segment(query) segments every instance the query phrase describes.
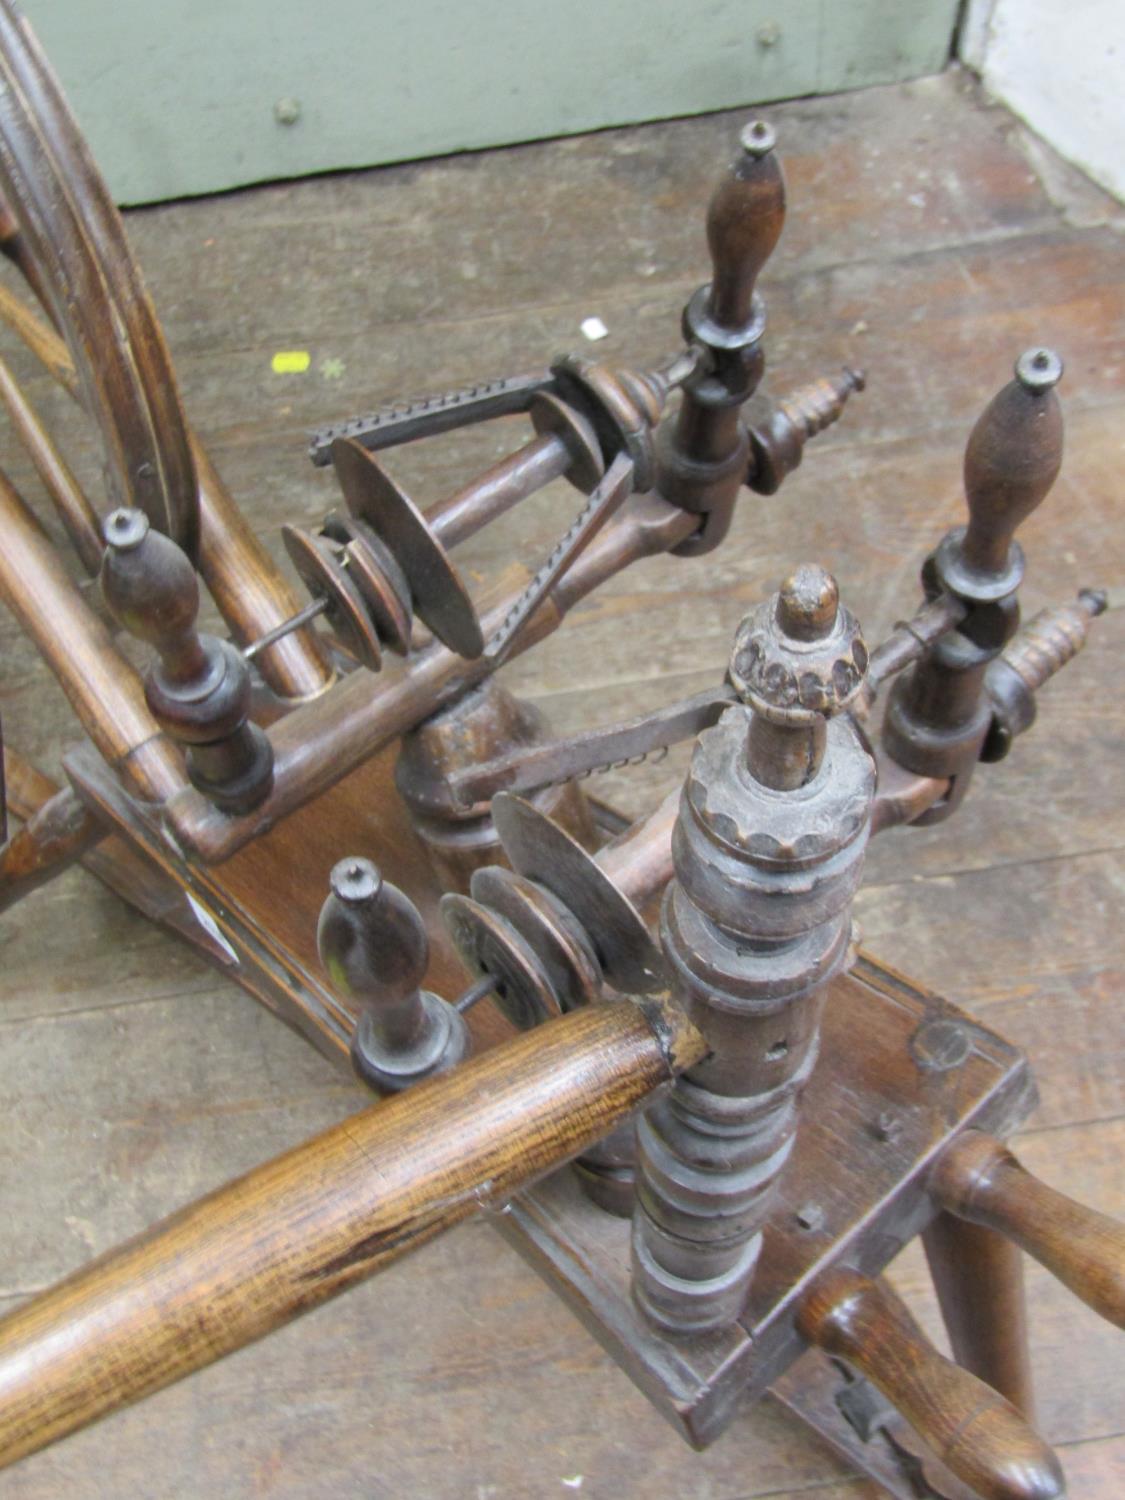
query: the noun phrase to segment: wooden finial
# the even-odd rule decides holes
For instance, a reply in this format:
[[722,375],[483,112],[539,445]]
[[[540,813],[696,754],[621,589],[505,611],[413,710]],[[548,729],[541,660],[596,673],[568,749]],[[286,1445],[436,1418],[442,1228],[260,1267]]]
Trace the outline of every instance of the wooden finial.
[[749,123],[740,134],[740,153],[718,184],[710,202],[707,219],[707,237],[714,269],[708,310],[716,323],[728,329],[742,329],[752,317],[752,301],[757,278],[781,236],[785,211],[785,183],[776,153],[774,131],[762,120]]
[[200,596],[195,571],[183,551],[169,538],[152,529],[143,511],[118,509],[105,522],[106,549],[99,578],[108,609],[128,632],[154,647],[160,659],[145,676],[145,700],[163,730],[187,748],[187,770],[192,783],[225,811],[248,812],[263,800],[272,786],[273,762],[271,745],[262,730],[248,720],[251,689],[248,669],[239,652],[229,644],[195,629]]
[[397,1092],[458,1064],[471,1048],[466,1022],[451,1004],[421,987],[428,964],[429,946],[422,915],[400,889],[384,880],[371,860],[353,856],[337,863],[330,876],[331,891],[321,910],[317,935],[320,958],[336,991],[362,1007],[352,1041],[352,1061],[357,1073],[370,1086],[382,1092]]
[[968,440],[964,461],[964,484],[970,519],[959,549],[963,566],[977,573],[1004,575],[1009,567],[1009,554],[1016,528],[1031,515],[1046,496],[1060,470],[1063,447],[1063,422],[1061,408],[1054,389],[1063,373],[1062,361],[1051,349],[1035,348],[1023,352],[1015,364],[1015,378],[995,396],[978,419]]

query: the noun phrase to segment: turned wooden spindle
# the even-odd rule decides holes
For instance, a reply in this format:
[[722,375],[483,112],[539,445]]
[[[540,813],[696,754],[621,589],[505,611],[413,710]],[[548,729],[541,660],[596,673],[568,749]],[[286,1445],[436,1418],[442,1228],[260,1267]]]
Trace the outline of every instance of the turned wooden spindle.
[[62,686],[83,728],[109,766],[119,774],[132,795],[158,803],[187,785],[180,756],[164,735],[146,703],[139,676],[118,651],[107,628],[79,594],[56,553],[9,482],[0,473],[0,593]]
[[697,531],[675,550],[683,555],[694,555],[716,546],[727,532],[739,488],[747,472],[750,449],[739,411],[759,383],[765,365],[760,341],[764,330],[764,310],[754,291],[759,274],[777,244],[784,223],[785,188],[771,127],[757,120],[742,131],[738,156],[715,190],[708,209],[707,234],[713,269],[712,283],[700,288],[686,306],[683,321],[686,338],[707,352],[701,370],[686,381],[679,413],[658,434],[657,488],[664,497],[701,518]]
[[904,768],[920,775],[951,778],[948,795],[915,821],[922,825],[947,818],[962,801],[993,719],[985,682],[987,670],[1016,630],[1019,618],[1017,592],[1024,573],[1024,557],[1014,533],[1042,502],[1058,474],[1062,459],[1063,423],[1055,388],[1062,374],[1061,360],[1048,348],[1026,350],[1016,362],[1014,379],[990,402],[972,430],[965,453],[964,482],[969,514],[968,525],[950,530],[922,568],[922,582],[928,599],[949,595],[966,607],[963,620],[896,682],[890,695],[883,733],[887,753]]
[[1050,349],[1036,348],[1025,351],[1016,362],[1014,379],[995,396],[976,422],[966,446],[963,473],[969,520],[959,544],[959,561],[965,570],[999,580],[1012,564],[1011,552],[1016,530],[1044,500],[1062,467],[1063,419],[1055,388],[1062,374],[1062,360]]
[[672,843],[675,874],[661,908],[660,936],[672,991],[711,1043],[711,1054],[646,1111],[638,1126],[637,1202],[633,1220],[632,1293],[638,1308],[653,1326],[681,1338],[732,1327],[746,1306],[778,1186],[798,1138],[801,1099],[816,1062],[821,1017],[832,980],[848,963],[852,900],[862,873],[875,770],[869,751],[845,711],[862,686],[867,654],[856,619],[839,601],[836,581],[820,567],[798,569],[738,627],[728,677],[739,699],[696,742]]
[[105,523],[106,551],[102,561],[101,586],[107,606],[126,631],[154,647],[159,657],[145,678],[145,698],[155,718],[171,737],[186,747],[188,775],[193,785],[226,811],[245,812],[260,804],[272,785],[272,750],[264,732],[248,720],[251,688],[248,669],[239,652],[227,643],[196,630],[199,596],[197,577],[187,557],[175,543],[152,528],[140,510],[113,511]]
[[966,1131],[941,1155],[931,1179],[931,1193],[948,1213],[1001,1234],[1037,1260],[1093,1310],[1119,1328],[1125,1329],[1125,1225],[1077,1202],[1031,1175],[1005,1145],[978,1131]]
[[820,1276],[799,1309],[797,1326],[802,1336],[834,1357],[844,1359],[886,1396],[951,1472],[985,1500],[1058,1500],[1066,1491],[1056,1454],[1010,1403],[976,1377],[943,1357],[926,1339],[903,1303],[887,1284],[841,1267]]
[[355,856],[336,863],[330,877],[331,890],[322,907],[317,930],[318,953],[335,990],[361,1008],[350,1050],[355,1071],[369,1086],[385,1093],[397,1092],[457,1065],[470,1053],[471,1041],[465,1019],[451,1003],[420,987],[429,965],[429,941],[420,911],[399,888],[384,880],[372,861]]
[[584,1008],[355,1115],[174,1215],[0,1320],[0,1465],[8,1464],[231,1353],[372,1275],[471,1214],[499,1204],[599,1139],[706,1049],[701,1037],[674,1008],[654,1000]]

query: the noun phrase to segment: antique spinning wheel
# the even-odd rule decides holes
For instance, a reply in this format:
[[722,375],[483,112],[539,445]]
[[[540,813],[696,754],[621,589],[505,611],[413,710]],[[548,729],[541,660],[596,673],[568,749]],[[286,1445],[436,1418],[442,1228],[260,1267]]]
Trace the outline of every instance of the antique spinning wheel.
[[[1104,601],[1091,592],[1015,634],[1023,557],[1013,532],[1047,494],[1062,457],[1057,357],[1030,349],[972,432],[964,466],[969,525],[950,531],[924,564],[925,605],[871,653],[826,571],[801,567],[741,625],[725,682],[672,710],[559,742],[490,675],[614,572],[656,551],[690,557],[721,543],[741,484],[771,495],[863,380],[851,371],[754,409],[765,314],[754,284],[781,231],[785,190],[769,127],[749,125],[708,212],[714,279],[687,303],[684,348],[652,371],[614,370],[573,354],[542,371],[355,419],[314,438],[313,462],[333,465],[347,505],[314,534],[290,527],[289,552],[314,598],[303,611],[262,555],[185,425],[163,341],[110,201],[25,23],[0,2],[0,183],[7,206],[4,246],[64,338],[12,310],[4,314],[100,425],[114,509],[101,541],[93,508],[58,480],[48,487],[117,621],[156,651],[144,682],[115,660],[109,633],[78,609],[15,496],[0,489],[0,522],[27,567],[1,579],[63,682],[93,743],[66,758],[74,789],[46,799],[2,853],[0,896],[18,895],[97,845],[101,871],[143,909],[148,885],[190,902],[202,951],[233,954],[242,984],[389,1100],[229,1186],[0,1321],[0,1461],[9,1462],[265,1333],[481,1207],[504,1206],[504,1230],[574,1304],[658,1408],[698,1447],[721,1433],[747,1392],[775,1394],[894,1495],[1042,1500],[1062,1494],[1058,1461],[1033,1429],[1015,1247],[1026,1247],[1108,1320],[1125,1319],[1120,1229],[1030,1178],[1000,1143],[1030,1108],[1034,1088],[1020,1052],[942,1000],[855,953],[850,908],[869,835],[956,812],[977,759],[1000,758],[1034,715],[1034,691],[1078,650]],[[487,608],[474,602],[448,554],[459,540],[564,475],[587,499],[544,564]],[[427,512],[381,468],[380,448],[516,411],[531,416],[534,438]],[[571,782],[599,762],[699,735],[686,788],[612,840]],[[898,1248],[924,1233],[961,1368],[935,1354],[879,1275]],[[198,632],[195,563],[229,623],[232,643]],[[466,1062],[500,1027],[463,1017],[487,997],[525,1035]],[[897,676],[882,746],[865,723],[879,687]],[[49,440],[27,412],[18,423],[41,472],[52,470]],[[353,649],[332,653],[303,627],[325,613]],[[817,1060],[822,1011],[825,1066],[796,1135],[797,1106]],[[519,1190],[581,1152],[577,1173]],[[331,890],[307,872],[332,847]],[[455,951],[475,981],[454,1001]],[[439,887],[450,943],[434,952]],[[979,1257],[970,1296],[963,1263],[968,1245]],[[347,848],[368,839],[385,869]],[[810,1213],[808,1184],[831,1187]]]

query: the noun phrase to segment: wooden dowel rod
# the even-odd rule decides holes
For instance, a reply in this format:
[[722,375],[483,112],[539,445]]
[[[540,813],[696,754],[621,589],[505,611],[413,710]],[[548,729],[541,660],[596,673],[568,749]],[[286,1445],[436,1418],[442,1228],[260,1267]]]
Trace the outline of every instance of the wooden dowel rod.
[[[250,529],[201,444],[189,429],[189,438],[199,489],[200,519],[199,569],[236,642],[247,644],[296,614],[303,603]],[[281,697],[297,701],[317,696],[334,678],[323,647],[313,631],[300,631],[284,638],[257,659],[264,680]],[[80,403],[82,395],[73,362],[61,337],[0,284],[0,320],[15,332],[55,379]]]
[[1125,1226],[1052,1188],[1029,1173],[1007,1147],[980,1131],[966,1131],[941,1155],[931,1179],[931,1193],[946,1211],[1005,1236],[1034,1258],[1104,1319],[1125,1330]]
[[673,873],[671,842],[681,798],[681,789],[678,785],[668,794],[655,810],[598,851],[596,861],[606,875],[636,907],[643,909],[650,899],[667,885]]
[[52,779],[8,746],[3,746],[3,767],[9,810],[23,822],[29,819],[60,789]]
[[567,445],[557,435],[548,433],[536,437],[514,453],[504,457],[453,495],[427,513],[427,519],[444,546],[451,548],[500,517],[525,498],[565,473],[572,461]]
[[[491,667],[484,657],[466,661],[437,642],[412,654],[397,672],[386,666],[379,675],[355,672],[315,703],[289,714],[268,730],[274,750],[274,783],[269,796],[251,813],[236,818],[224,814],[192,788],[184,792],[167,809],[168,822],[181,846],[207,863],[218,863],[342,778],[412,726],[489,674]],[[635,561],[673,548],[696,528],[699,519],[652,496],[636,496],[590,546],[519,635],[513,654],[519,654],[551,633],[568,610],[608,578]],[[528,582],[527,570],[517,569],[519,578],[512,590],[482,617],[485,638],[499,627]]]
[[135,671],[118,653],[106,627],[81,598],[49,543],[42,538],[23,502],[5,477],[0,473],[0,591],[60,683],[88,735],[111,767],[120,772],[132,792],[147,801],[162,801],[187,783],[178,752],[161,734],[145,702],[142,685]]
[[19,337],[52,377],[77,401],[81,396],[77,373],[65,343],[55,330],[23,302],[5,285],[0,282],[0,321]]
[[999,1234],[946,1213],[939,1213],[923,1232],[923,1244],[955,1360],[1010,1401],[1031,1423],[1035,1421],[1034,1390],[1029,1351],[1021,1249]]
[[678,1011],[657,1001],[593,1006],[565,1015],[421,1086],[366,1109],[173,1216],[37,1297],[0,1323],[0,1464],[7,1464],[238,1349],[352,1286],[480,1209],[496,1206],[602,1137],[672,1076],[702,1058],[706,1044]]
[[0,396],[48,494],[88,574],[95,576],[99,570],[103,547],[97,515],[66,462],[48,434],[5,361],[0,358]]

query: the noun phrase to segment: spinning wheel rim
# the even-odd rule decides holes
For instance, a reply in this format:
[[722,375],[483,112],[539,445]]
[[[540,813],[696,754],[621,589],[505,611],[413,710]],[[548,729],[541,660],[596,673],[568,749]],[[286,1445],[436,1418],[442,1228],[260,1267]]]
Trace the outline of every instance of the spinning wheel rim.
[[165,339],[125,237],[122,221],[50,67],[26,21],[7,0],[0,2],[0,193],[31,259],[50,314],[71,350],[85,407],[98,424],[106,456],[111,505],[142,508],[154,527],[171,537],[196,561],[200,523],[197,479],[186,424]]

